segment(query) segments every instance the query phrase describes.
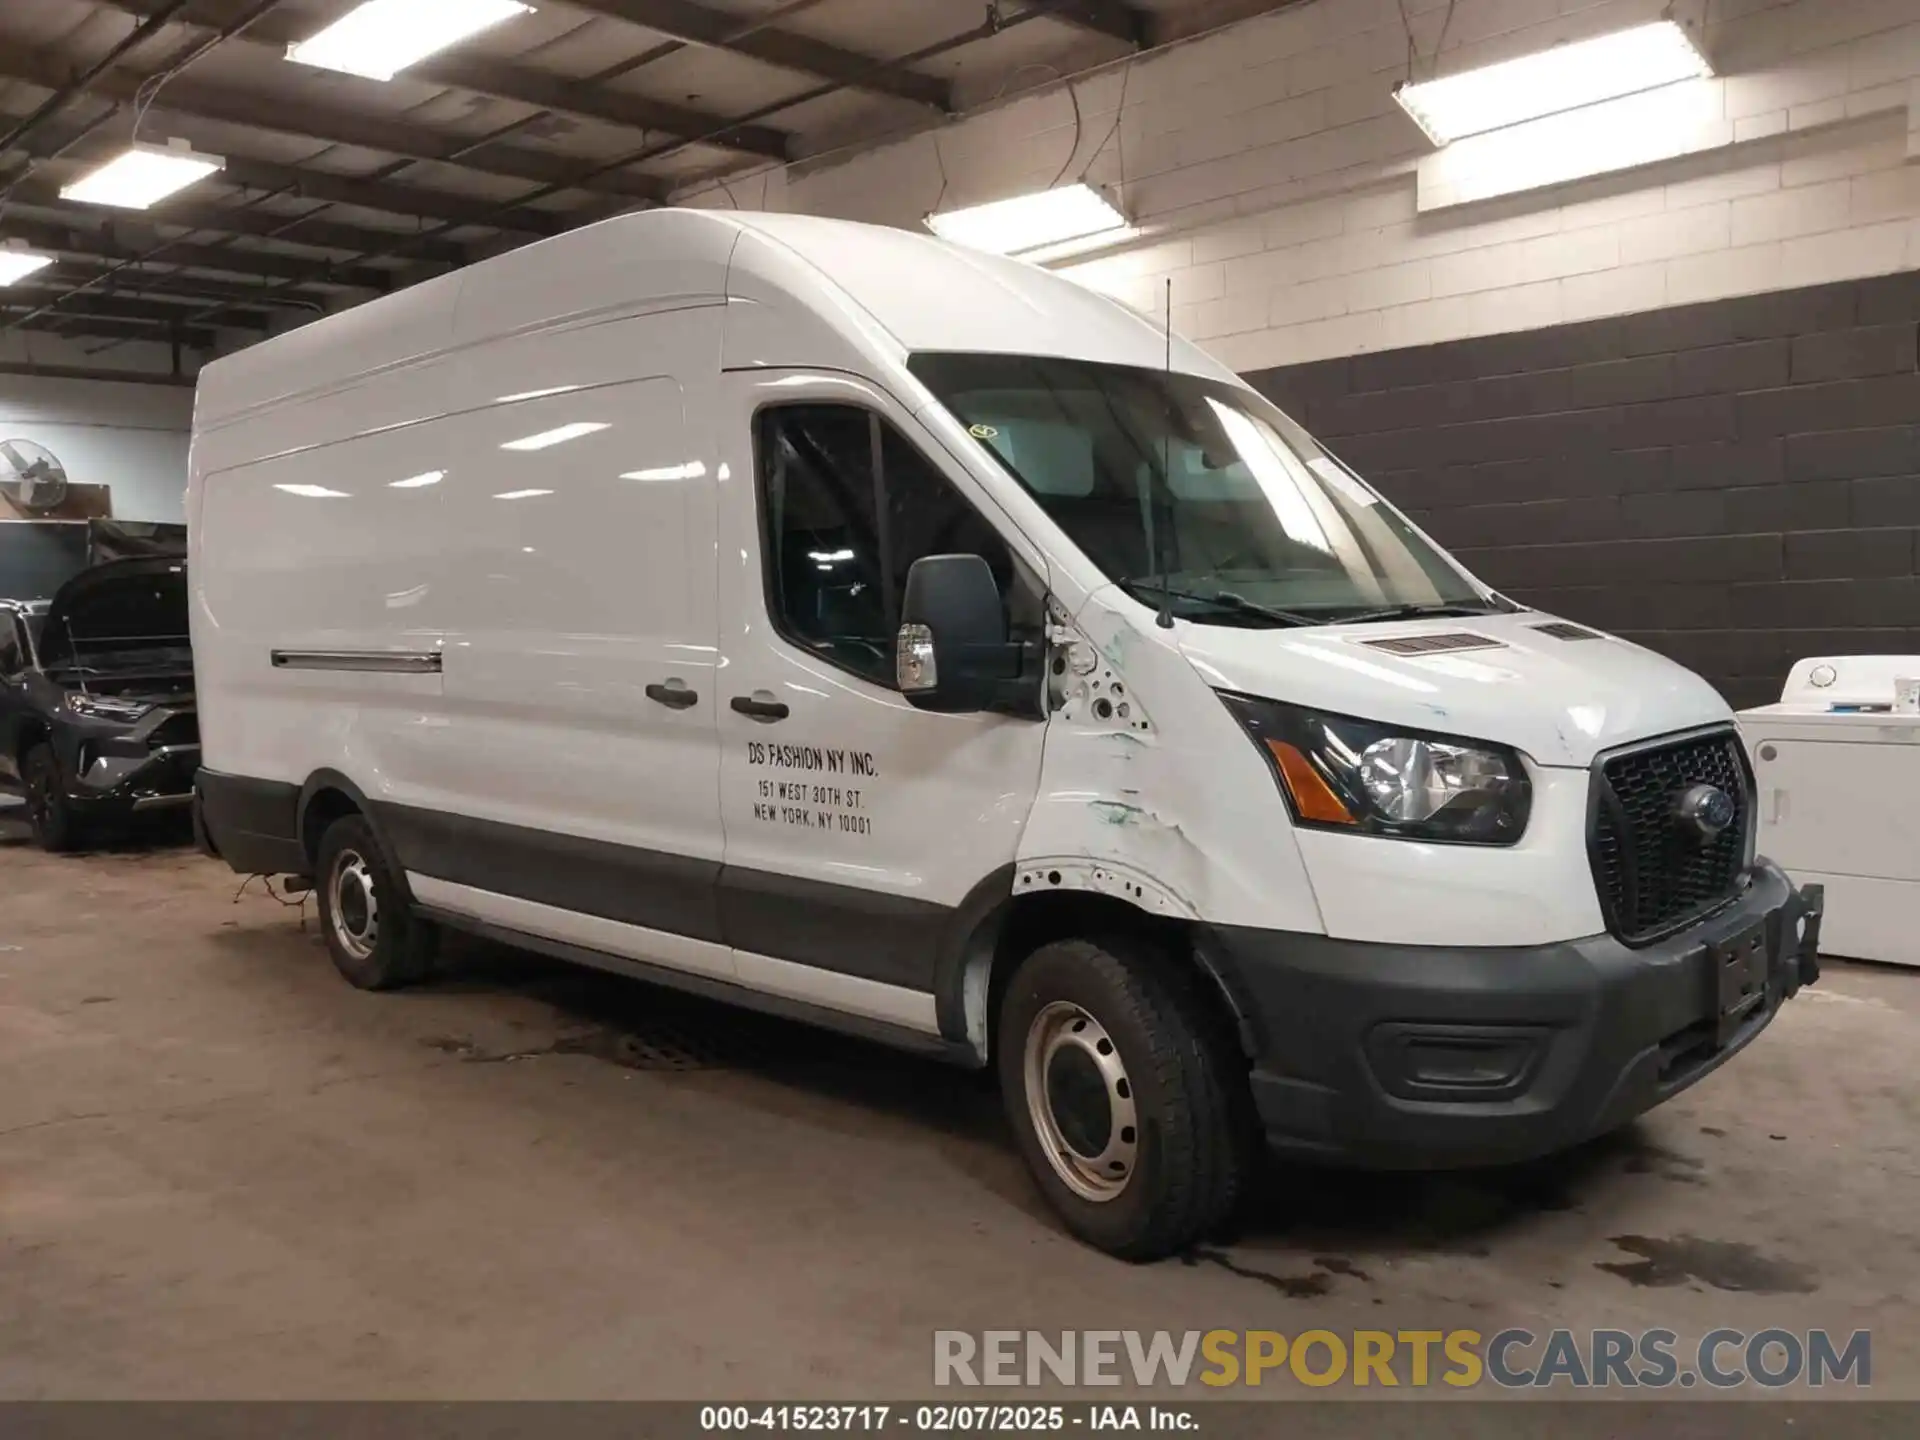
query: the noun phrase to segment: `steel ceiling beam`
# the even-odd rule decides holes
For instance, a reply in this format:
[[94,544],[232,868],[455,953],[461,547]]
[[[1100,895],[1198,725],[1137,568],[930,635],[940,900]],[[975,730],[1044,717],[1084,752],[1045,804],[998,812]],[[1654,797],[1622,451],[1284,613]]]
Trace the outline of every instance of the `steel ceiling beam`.
[[83,337],[167,343],[177,337],[192,349],[207,350],[212,349],[216,338],[211,330],[200,328],[182,330],[143,322],[90,316],[67,316],[56,311],[32,318],[32,305],[0,304],[0,328],[59,334],[70,338]]
[[642,97],[500,61],[449,54],[413,66],[405,73],[409,78],[528,105],[540,109],[640,131],[659,131],[679,136],[701,136],[703,144],[757,158],[785,161],[793,157],[789,135],[772,127],[731,123],[726,117]]
[[121,370],[104,367],[41,365],[28,362],[0,362],[0,375],[31,378],[154,385],[177,388],[193,388],[197,382],[194,376],[144,370]]
[[[660,131],[681,136],[712,136],[705,143],[738,153],[784,161],[790,157],[789,136],[774,127],[731,125],[723,115],[625,93],[582,79],[559,76],[520,64],[461,52],[456,49],[432,56],[406,69],[404,78],[625,128]],[[320,22],[297,15],[275,14],[261,18],[231,43],[269,52],[280,61],[287,47],[315,34]],[[114,8],[145,20],[178,4],[177,0],[104,0]],[[233,7],[230,2],[217,12],[204,6],[175,23],[212,30],[230,23]]]
[[571,8],[629,23],[685,43],[736,53],[774,66],[865,91],[947,111],[952,106],[949,82],[791,31],[768,27],[742,29],[750,17],[714,10],[688,0],[564,0]]
[[[397,155],[410,160],[434,162],[525,181],[655,202],[664,198],[667,186],[651,177],[597,171],[599,167],[570,163],[545,152],[455,136],[410,122],[365,115],[348,110],[244,92],[183,78],[168,83],[153,106],[168,113]],[[0,77],[44,88],[60,70],[59,57],[29,52],[0,52]],[[99,76],[88,87],[91,93],[126,104],[134,101],[145,77],[117,69]]]
[[[101,289],[82,291],[61,300],[47,314],[53,317],[100,318],[168,327],[186,321],[192,313],[179,305],[127,297]],[[227,309],[203,322],[207,328],[229,328],[265,331],[270,327],[264,312]],[[7,287],[8,307],[23,312],[30,312],[48,304],[46,296],[30,290],[23,292],[18,285]]]
[[[276,309],[323,310],[331,296],[325,291],[267,292],[243,284],[170,274],[158,276],[131,268],[113,277],[110,290],[103,285],[98,292],[120,298],[137,298],[171,306],[183,316],[189,306],[221,305],[236,313],[246,313],[266,317]],[[15,282],[5,293],[42,291],[65,295],[89,279],[82,266],[68,260]]]
[[454,225],[480,225],[544,238],[571,228],[564,215],[500,206],[496,203],[392,181],[357,177],[243,157],[228,156],[221,178],[254,189],[285,190],[299,197]]
[[[570,219],[550,212],[502,210],[498,203],[408,184],[228,155],[220,180],[253,190],[286,192],[291,198],[342,204],[408,219],[476,225],[544,238],[571,227]],[[31,160],[43,162],[76,156],[76,142],[100,122],[81,127],[64,126],[57,131],[37,134],[18,149]],[[355,234],[384,243],[390,238],[385,232],[356,229]],[[9,126],[18,118],[0,111],[0,127]],[[13,182],[0,174],[0,192]],[[189,125],[187,139],[200,127]],[[179,202],[169,200],[162,205],[171,208]],[[209,224],[201,228],[219,229],[225,227]]]
[[[360,255],[389,243],[400,233],[281,215],[255,208],[224,207],[215,202],[192,203],[171,197],[143,215],[155,224],[279,241]],[[99,210],[60,199],[58,182],[24,179],[12,188],[13,203],[57,212],[57,217],[75,226],[99,222]],[[412,252],[425,261],[457,267],[469,258],[463,247],[444,242],[425,243]]]
[[1046,6],[1050,15],[1061,22],[1120,41],[1136,49],[1143,48],[1150,42],[1149,16],[1120,0],[1061,0]]
[[78,73],[70,76],[27,116],[5,122],[4,133],[0,133],[0,154],[13,147],[83,94],[91,81],[163,28],[193,0],[157,0],[136,28]]
[[141,242],[21,217],[9,217],[6,222],[7,236],[22,239],[30,248],[94,267],[111,266],[138,259],[148,250],[163,245],[162,253],[140,263],[171,269],[182,267],[305,284],[387,291],[401,278],[395,271],[360,266],[338,265],[267,251],[171,242],[144,235]]

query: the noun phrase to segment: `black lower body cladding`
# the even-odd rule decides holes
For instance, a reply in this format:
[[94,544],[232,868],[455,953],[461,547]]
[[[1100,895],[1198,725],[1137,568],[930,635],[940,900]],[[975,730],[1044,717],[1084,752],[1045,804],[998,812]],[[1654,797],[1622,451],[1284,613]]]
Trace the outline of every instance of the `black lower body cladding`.
[[206,848],[240,874],[305,874],[311,867],[299,837],[298,818],[301,787],[288,783],[221,774],[202,768],[195,777],[194,800],[195,830]]
[[[943,959],[958,949],[975,911],[868,890],[516,825],[388,802],[368,802],[369,818],[399,870],[572,912],[745,950],[899,987],[930,991],[942,983]],[[303,874],[313,867],[302,832],[302,786],[202,770],[196,792],[196,827],[209,851],[241,873]],[[1011,893],[1011,865],[982,881],[982,890],[1002,898]],[[950,1038],[965,1037],[964,1018],[954,1016]]]
[[1380,1168],[1437,1168],[1516,1161],[1550,1153],[1615,1128],[1706,1076],[1756,1037],[1786,999],[1815,977],[1820,892],[1797,892],[1779,870],[1763,860],[1737,902],[1660,944],[1632,950],[1608,934],[1536,947],[1472,949],[1396,946],[1227,927],[1208,932],[1206,950],[1244,1010],[1256,1052],[1252,1080],[1255,1104],[1270,1143],[1279,1148]]

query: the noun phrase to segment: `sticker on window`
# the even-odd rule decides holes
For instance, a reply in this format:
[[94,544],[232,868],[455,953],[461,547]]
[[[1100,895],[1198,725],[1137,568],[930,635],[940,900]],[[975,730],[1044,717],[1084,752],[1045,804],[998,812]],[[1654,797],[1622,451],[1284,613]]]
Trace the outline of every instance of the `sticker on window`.
[[1371,507],[1378,503],[1378,497],[1370,491],[1339,463],[1322,455],[1309,461],[1309,467],[1314,474],[1351,502],[1362,507]]
[[985,441],[997,439],[999,434],[998,429],[992,425],[977,423],[969,426],[969,432],[973,437]]

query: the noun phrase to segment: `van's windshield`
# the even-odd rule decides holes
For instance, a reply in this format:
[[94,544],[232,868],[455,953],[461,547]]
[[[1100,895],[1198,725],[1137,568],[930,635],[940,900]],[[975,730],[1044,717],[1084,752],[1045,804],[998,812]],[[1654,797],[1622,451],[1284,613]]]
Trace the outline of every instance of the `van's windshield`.
[[1244,388],[1183,374],[1048,357],[923,352],[909,360],[911,370],[1108,577],[1148,604],[1167,604],[1184,619],[1225,626],[1315,624],[1422,614],[1476,613],[1506,607],[1480,590],[1385,502],[1275,407]]

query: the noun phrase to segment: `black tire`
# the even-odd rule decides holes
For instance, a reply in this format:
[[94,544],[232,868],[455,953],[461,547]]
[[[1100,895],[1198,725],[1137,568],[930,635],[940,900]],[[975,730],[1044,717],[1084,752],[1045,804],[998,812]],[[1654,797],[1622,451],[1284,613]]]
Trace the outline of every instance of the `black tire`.
[[[1076,1236],[1117,1257],[1144,1262],[1177,1253],[1223,1228],[1238,1210],[1251,1178],[1257,1153],[1245,1065],[1237,1040],[1178,961],[1122,941],[1069,940],[1046,945],[1022,961],[1000,999],[996,1060],[1003,1099],[1023,1157],[1043,1192]],[[1029,1044],[1044,1013],[1043,1033],[1058,1033],[1063,1016],[1071,1032],[1076,1009],[1091,1021],[1096,1041],[1109,1039],[1124,1073],[1103,1072],[1110,1125],[1133,1113],[1134,1146],[1123,1179],[1087,1175],[1085,1157],[1062,1156],[1061,1167],[1078,1175],[1078,1185],[1117,1184],[1117,1193],[1092,1199],[1057,1169],[1039,1125],[1053,1123],[1056,1137],[1064,1139],[1064,1126],[1037,1118],[1029,1092]],[[1101,1133],[1107,1141],[1128,1138],[1125,1126]],[[1041,1075],[1058,1076],[1057,1057]]]
[[30,827],[35,841],[45,850],[54,854],[79,849],[85,840],[83,826],[67,795],[57,758],[49,745],[43,743],[32,746],[24,756],[21,771]]
[[331,959],[344,978],[361,990],[385,990],[416,983],[430,974],[438,941],[438,928],[411,913],[406,893],[392,863],[365,818],[355,813],[335,820],[322,835],[317,858],[315,884],[321,928]]

